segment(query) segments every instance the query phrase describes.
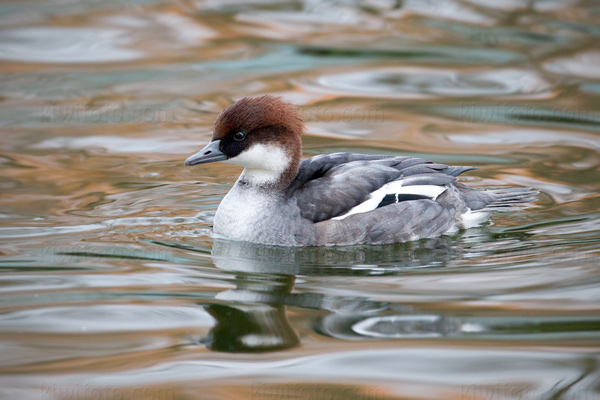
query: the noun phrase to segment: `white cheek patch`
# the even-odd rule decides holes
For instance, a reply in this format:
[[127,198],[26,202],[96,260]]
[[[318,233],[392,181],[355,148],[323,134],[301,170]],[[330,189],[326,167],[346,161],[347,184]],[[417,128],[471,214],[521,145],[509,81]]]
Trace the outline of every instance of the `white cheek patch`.
[[413,195],[424,196],[434,200],[447,189],[445,187],[433,185],[422,185],[402,186],[403,180],[388,183],[376,191],[371,193],[369,199],[354,207],[345,214],[332,218],[335,220],[341,220],[351,215],[368,212],[375,210],[386,196],[391,194],[396,196],[397,200],[399,195]]
[[239,165],[245,168],[240,178],[248,181],[252,183],[271,183],[277,181],[290,164],[290,158],[282,148],[276,145],[262,144],[258,143],[253,145],[236,156],[225,161],[225,162]]

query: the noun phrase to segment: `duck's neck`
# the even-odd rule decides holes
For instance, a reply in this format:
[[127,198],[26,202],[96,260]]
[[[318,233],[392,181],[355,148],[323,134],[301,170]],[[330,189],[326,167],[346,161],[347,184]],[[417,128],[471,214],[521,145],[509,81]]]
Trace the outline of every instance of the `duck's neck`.
[[283,194],[288,187],[297,175],[299,162],[295,161],[290,163],[282,170],[275,170],[256,168],[252,168],[246,167],[238,179],[237,184],[241,186],[256,190],[265,191],[275,194]]
[[268,191],[272,193],[283,193],[295,178],[298,172],[301,155],[301,147],[294,155],[279,146],[258,144],[234,159],[237,164],[245,167],[238,181],[239,185],[249,188]]

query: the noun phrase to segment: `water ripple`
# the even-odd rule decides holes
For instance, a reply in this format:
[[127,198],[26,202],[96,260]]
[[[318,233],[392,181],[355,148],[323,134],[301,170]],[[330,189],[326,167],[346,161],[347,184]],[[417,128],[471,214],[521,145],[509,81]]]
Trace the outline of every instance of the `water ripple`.
[[38,63],[90,63],[124,61],[142,58],[144,54],[137,50],[122,48],[127,42],[123,35],[123,31],[111,29],[79,28],[37,27],[6,30],[0,32],[0,59],[15,61],[22,61]]
[[400,67],[396,68],[374,69],[349,73],[325,75],[318,77],[314,83],[308,82],[299,82],[300,86],[312,91],[369,97],[393,98],[398,99],[425,99],[445,97],[484,97],[507,98],[536,99],[548,98],[553,92],[553,86],[534,71],[511,69],[490,70],[470,72],[461,72],[449,70],[425,68]]
[[[12,312],[0,315],[0,332],[9,332],[13,331],[26,332],[69,333],[88,333],[149,330],[154,329],[172,329],[190,326],[211,326],[213,320],[206,312],[199,308],[168,307],[125,305],[109,305],[89,306],[52,307]],[[154,321],[150,325],[145,321]]]

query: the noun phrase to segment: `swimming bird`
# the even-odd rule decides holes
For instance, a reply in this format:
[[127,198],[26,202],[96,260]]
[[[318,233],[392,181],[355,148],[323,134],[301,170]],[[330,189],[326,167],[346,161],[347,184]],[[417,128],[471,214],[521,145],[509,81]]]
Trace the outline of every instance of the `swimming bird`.
[[342,153],[324,154],[302,160],[303,121],[294,107],[277,97],[266,95],[261,97],[246,97],[224,109],[216,119],[211,142],[201,150],[184,161],[187,166],[221,161],[245,167],[240,177],[218,206],[213,225],[215,234],[236,240],[280,246],[319,246],[397,243],[433,237],[480,224],[493,212],[511,210],[534,200],[537,192],[529,188],[513,188],[490,190],[477,190],[456,181],[458,175],[477,168],[465,166],[450,166],[415,157]]

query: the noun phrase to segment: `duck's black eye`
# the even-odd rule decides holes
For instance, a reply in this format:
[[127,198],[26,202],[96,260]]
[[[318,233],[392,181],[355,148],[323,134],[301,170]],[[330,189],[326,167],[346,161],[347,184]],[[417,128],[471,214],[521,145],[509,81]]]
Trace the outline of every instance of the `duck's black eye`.
[[237,141],[242,141],[246,138],[247,134],[245,132],[239,131],[234,134],[234,139]]

